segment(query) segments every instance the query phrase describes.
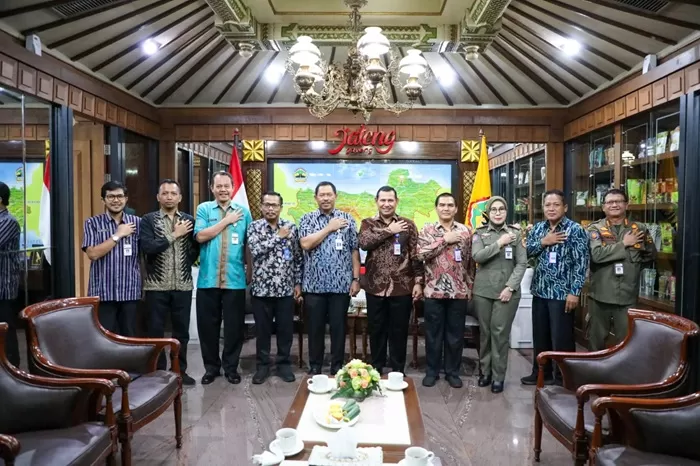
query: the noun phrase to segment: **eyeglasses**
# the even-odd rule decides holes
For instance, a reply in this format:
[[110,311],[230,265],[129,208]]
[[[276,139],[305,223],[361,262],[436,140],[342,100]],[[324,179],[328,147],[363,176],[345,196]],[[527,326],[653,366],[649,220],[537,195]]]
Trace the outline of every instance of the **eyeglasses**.
[[492,208],[490,209],[490,213],[497,213],[506,212],[506,208],[505,207],[502,207],[498,208]]
[[275,209],[280,207],[280,204],[270,203],[264,203],[261,205],[265,208],[271,209]]
[[125,199],[127,197],[123,194],[119,194],[115,195],[113,194],[109,194],[105,196],[106,201],[120,200],[120,201]]
[[622,205],[626,203],[626,201],[624,200],[612,200],[608,201],[605,201],[604,204],[607,205]]

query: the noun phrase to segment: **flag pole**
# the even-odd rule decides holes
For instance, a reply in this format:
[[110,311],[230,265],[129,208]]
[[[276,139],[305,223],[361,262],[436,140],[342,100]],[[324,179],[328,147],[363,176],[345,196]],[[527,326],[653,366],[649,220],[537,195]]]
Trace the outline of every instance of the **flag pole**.
[[240,133],[238,128],[234,128],[233,133],[233,144],[236,149],[236,154],[240,159],[240,156],[238,155],[241,148],[239,147],[240,145]]

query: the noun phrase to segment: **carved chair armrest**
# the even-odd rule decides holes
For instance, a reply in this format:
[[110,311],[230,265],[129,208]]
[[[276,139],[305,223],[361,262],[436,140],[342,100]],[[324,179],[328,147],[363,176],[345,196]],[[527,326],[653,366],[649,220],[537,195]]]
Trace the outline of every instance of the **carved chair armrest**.
[[587,361],[604,360],[608,358],[617,352],[623,347],[621,343],[613,347],[599,351],[591,352],[565,352],[547,351],[540,353],[537,357],[537,362],[539,367],[537,385],[538,389],[544,387],[544,367],[550,360],[556,363],[561,372],[563,380],[563,386],[568,389],[574,391],[577,387],[571,387],[571,372],[576,371],[571,367],[566,365],[567,360],[583,360]]
[[[149,371],[152,372],[156,370],[157,362],[159,355],[166,347],[170,347],[171,354],[178,355],[180,348],[180,343],[176,339],[170,338],[145,338],[127,337],[115,334],[111,332],[105,332],[107,338],[114,342],[125,345],[141,346],[145,345],[154,347],[155,351],[149,356],[148,365]],[[178,357],[172,358],[173,373],[182,374]]]
[[15,457],[19,454],[20,450],[20,444],[18,440],[14,437],[8,435],[0,434],[0,457],[4,462],[9,464],[14,462]]
[[588,401],[591,395],[602,397],[616,395],[640,396],[645,395],[652,395],[658,392],[664,391],[672,387],[682,380],[684,370],[680,370],[661,382],[646,384],[632,384],[628,385],[616,384],[586,384],[577,388],[576,393],[577,398],[584,403]]

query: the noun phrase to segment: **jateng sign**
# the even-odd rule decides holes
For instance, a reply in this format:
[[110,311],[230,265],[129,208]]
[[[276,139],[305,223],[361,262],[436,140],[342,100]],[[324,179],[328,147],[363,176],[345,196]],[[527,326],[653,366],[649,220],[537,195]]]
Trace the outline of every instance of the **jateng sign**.
[[344,150],[346,154],[359,154],[364,153],[370,155],[376,152],[381,155],[388,154],[392,149],[394,145],[396,137],[394,129],[387,133],[380,131],[371,131],[367,130],[366,126],[362,125],[359,129],[352,131],[348,128],[340,129],[336,131],[335,135],[342,138],[338,146],[329,150],[328,153],[335,156]]

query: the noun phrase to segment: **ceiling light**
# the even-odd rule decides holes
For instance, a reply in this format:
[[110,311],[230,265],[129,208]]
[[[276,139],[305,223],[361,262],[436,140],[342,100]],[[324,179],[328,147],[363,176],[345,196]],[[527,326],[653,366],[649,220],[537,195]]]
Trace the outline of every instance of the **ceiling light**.
[[580,51],[581,45],[578,41],[571,39],[565,39],[559,46],[560,50],[567,55],[576,55]]
[[453,84],[454,80],[454,73],[450,70],[444,69],[437,75],[440,83],[444,86],[449,86]]
[[143,52],[148,55],[152,55],[154,54],[159,50],[160,46],[155,40],[149,38],[143,42],[142,47]]
[[313,150],[321,150],[325,148],[326,146],[326,142],[324,141],[311,141],[310,145]]
[[479,57],[479,47],[480,46],[476,45],[465,46],[465,59],[469,61],[474,61],[478,59]]
[[239,54],[242,58],[250,58],[253,54],[254,47],[253,45],[249,43],[242,42],[238,44],[238,48]]
[[272,65],[267,68],[266,73],[265,72],[267,81],[274,84],[278,83],[284,74],[285,69],[280,66],[276,65]]

